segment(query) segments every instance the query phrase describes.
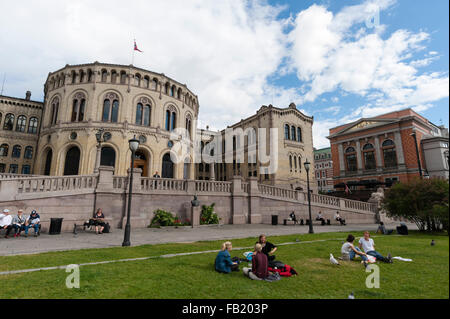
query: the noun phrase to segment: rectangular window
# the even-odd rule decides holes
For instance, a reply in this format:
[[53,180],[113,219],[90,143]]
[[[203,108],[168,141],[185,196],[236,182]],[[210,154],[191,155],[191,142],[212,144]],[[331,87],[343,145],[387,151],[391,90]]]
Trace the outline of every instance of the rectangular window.
[[347,155],[347,170],[353,172],[353,171],[357,171],[357,162],[356,155],[354,154],[350,155]]
[[0,165],[0,173],[5,173],[6,167],[6,165],[2,163]]
[[18,165],[16,164],[11,164],[10,166],[9,173],[16,174],[18,173]]
[[30,166],[31,165],[23,165],[22,168],[22,174],[26,174],[26,175],[30,174],[31,169]]
[[383,150],[384,160],[384,164],[386,168],[392,168],[397,166],[397,161],[395,148],[388,148],[390,149],[385,149]]
[[364,157],[365,169],[367,170],[371,170],[376,169],[376,165],[375,156],[373,151],[368,151],[370,152],[364,152]]

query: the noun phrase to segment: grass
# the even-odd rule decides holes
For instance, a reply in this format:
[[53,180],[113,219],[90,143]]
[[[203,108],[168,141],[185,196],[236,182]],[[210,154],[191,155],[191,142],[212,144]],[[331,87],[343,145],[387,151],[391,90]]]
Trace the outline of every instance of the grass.
[[[380,268],[380,289],[367,289],[365,285],[367,274],[360,262],[343,262],[341,266],[330,265],[329,252],[339,257],[341,244],[347,233],[335,233],[280,236],[268,238],[273,243],[295,242],[298,237],[300,244],[278,246],[277,258],[295,268],[300,275],[271,283],[249,280],[240,273],[220,274],[214,271],[213,264],[216,253],[207,253],[203,254],[98,265],[80,267],[80,289],[68,289],[65,285],[67,274],[63,269],[0,276],[1,281],[0,298],[161,298],[165,299],[180,298],[297,298],[346,298],[352,290],[358,299],[365,298],[391,298],[395,299],[422,298],[449,298],[449,238],[445,235],[430,235],[414,232],[407,236],[379,236],[374,238],[378,250],[385,255],[389,251],[395,256],[412,258],[413,262],[394,261],[394,264],[378,264]],[[92,249],[74,251],[46,253],[34,255],[0,257],[0,271],[14,270],[129,258],[155,256],[177,253],[212,250],[217,250],[222,242],[216,241],[204,241],[187,244],[144,245],[140,247]],[[255,243],[255,238],[233,240],[233,247],[248,247]],[[241,257],[244,250],[234,250],[231,255]],[[436,241],[436,246],[430,247],[431,238]],[[300,243],[305,241],[318,241],[311,243]],[[363,233],[353,233],[358,237]]]

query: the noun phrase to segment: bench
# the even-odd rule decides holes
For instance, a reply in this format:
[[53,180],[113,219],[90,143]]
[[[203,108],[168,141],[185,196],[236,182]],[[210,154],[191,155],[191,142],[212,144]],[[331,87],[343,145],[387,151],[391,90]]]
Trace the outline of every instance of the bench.
[[[73,232],[73,234],[77,234],[79,230],[86,231],[95,231],[95,225],[89,225],[89,221],[86,221],[82,224],[80,224],[74,223]],[[113,220],[109,218],[105,218],[104,221],[105,224],[111,224],[108,222]],[[110,225],[110,231],[108,232],[111,232],[111,227]]]
[[[331,225],[331,223],[330,219],[328,219],[324,222],[326,223],[322,223],[322,221],[319,221],[314,219],[313,222],[313,226],[314,224],[322,226],[329,225]],[[306,219],[305,225],[309,225],[309,219]]]
[[300,222],[297,220],[293,220],[290,218],[286,219],[283,220],[283,225],[285,225],[286,226],[288,222],[292,222],[293,224],[294,225],[299,224],[300,226]]
[[[7,231],[6,229],[1,228],[0,231],[0,235],[3,231],[3,234],[1,235],[5,236]],[[41,223],[39,223],[38,234],[37,233],[38,237],[41,233],[41,227],[42,227]],[[10,233],[10,237],[12,233],[13,236],[14,229],[11,229]],[[30,227],[29,230],[32,229],[34,233],[34,228],[32,227]],[[20,234],[20,233],[25,231],[26,230],[22,230],[18,233]]]

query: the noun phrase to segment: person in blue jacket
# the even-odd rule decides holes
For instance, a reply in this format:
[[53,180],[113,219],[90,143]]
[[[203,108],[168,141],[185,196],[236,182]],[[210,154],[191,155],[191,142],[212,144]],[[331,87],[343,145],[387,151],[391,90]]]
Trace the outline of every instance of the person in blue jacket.
[[231,260],[230,252],[232,249],[232,243],[230,242],[226,242],[222,244],[222,246],[221,250],[216,257],[215,262],[215,270],[221,273],[229,273],[232,271],[239,271],[239,265]]

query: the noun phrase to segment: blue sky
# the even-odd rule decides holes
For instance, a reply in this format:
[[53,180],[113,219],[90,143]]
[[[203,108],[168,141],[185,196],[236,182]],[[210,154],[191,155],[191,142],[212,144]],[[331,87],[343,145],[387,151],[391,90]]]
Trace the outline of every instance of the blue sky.
[[287,107],[292,100],[302,112],[315,117],[313,132],[315,148],[326,147],[329,128],[365,117],[374,116],[410,106],[436,124],[448,126],[449,15],[448,0],[421,1],[417,0],[306,1],[264,0],[240,1],[230,0],[214,1],[200,0],[134,1],[104,0],[91,1],[44,0],[23,5],[20,1],[2,1],[0,10],[10,13],[0,20],[0,46],[0,76],[6,75],[4,95],[23,97],[26,90],[32,90],[34,100],[43,100],[43,85],[49,72],[57,70],[67,64],[87,63],[96,61],[129,65],[131,61],[132,43],[134,37],[143,53],[136,53],[135,66],[164,73],[187,85],[198,95],[200,104],[199,126],[221,129],[255,113],[261,105],[272,104],[279,107]]

